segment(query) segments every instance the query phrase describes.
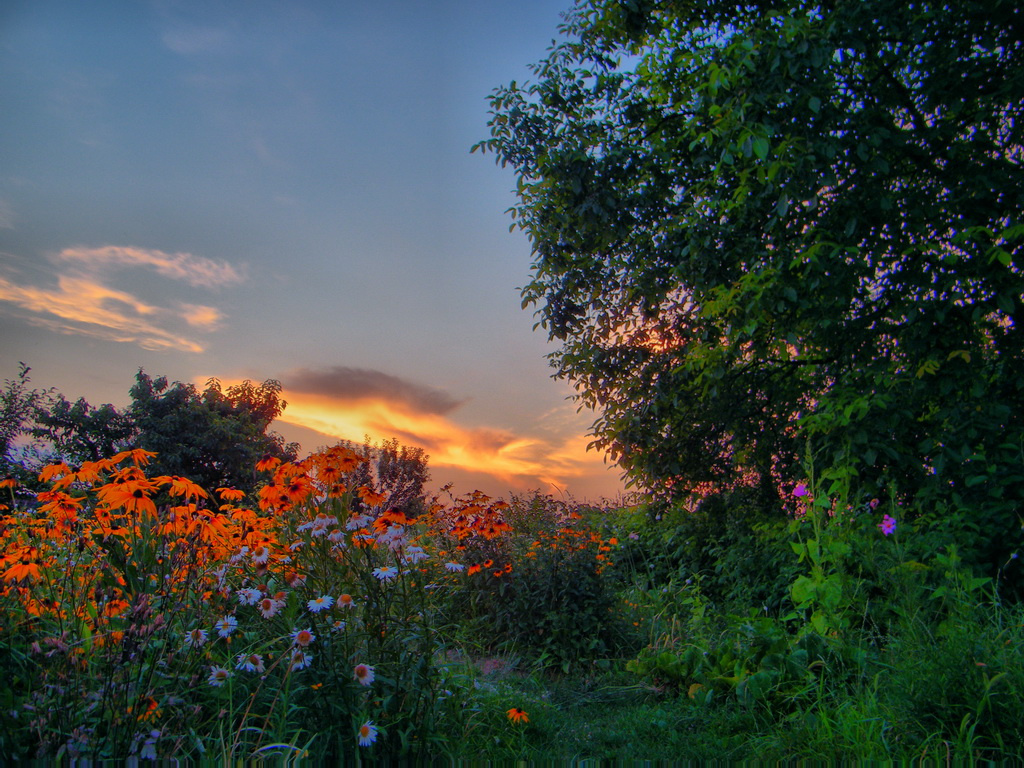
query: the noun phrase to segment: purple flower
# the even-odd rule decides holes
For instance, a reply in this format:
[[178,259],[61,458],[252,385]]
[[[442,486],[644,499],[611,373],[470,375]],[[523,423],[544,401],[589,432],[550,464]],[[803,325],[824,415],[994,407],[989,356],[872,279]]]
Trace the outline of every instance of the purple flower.
[[878,525],[884,535],[888,536],[894,532],[896,528],[896,519],[887,514],[886,514]]
[[808,494],[808,490],[806,484],[800,483],[794,488],[793,492],[793,496],[798,497],[803,497]]

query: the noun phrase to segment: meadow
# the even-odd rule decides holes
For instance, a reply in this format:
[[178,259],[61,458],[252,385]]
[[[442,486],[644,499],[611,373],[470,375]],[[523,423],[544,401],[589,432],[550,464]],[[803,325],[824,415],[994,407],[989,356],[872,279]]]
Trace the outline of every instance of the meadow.
[[1002,595],[1004,576],[1021,568],[1015,554],[990,578],[967,566],[941,522],[883,499],[852,506],[818,493],[813,481],[779,488],[776,514],[757,512],[743,486],[703,503],[588,505],[536,493],[500,501],[480,493],[440,495],[414,513],[384,508],[382,495],[344,482],[362,458],[340,445],[295,462],[261,461],[255,469],[263,479],[255,495],[146,472],[151,453],[137,449],[74,468],[60,462],[42,468],[43,489],[30,493],[5,479],[0,543],[0,754],[10,760],[135,760],[373,763],[398,758],[455,762],[571,760],[851,760],[1021,764],[1024,748],[1024,608]]

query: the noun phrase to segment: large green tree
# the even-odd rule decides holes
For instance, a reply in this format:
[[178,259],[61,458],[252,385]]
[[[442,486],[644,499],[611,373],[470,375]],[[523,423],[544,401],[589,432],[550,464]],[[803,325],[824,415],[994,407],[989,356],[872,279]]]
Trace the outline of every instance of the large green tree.
[[492,96],[491,139],[478,145],[517,171],[519,199],[512,216],[532,239],[535,261],[523,304],[536,306],[541,325],[561,344],[551,361],[598,413],[593,435],[640,485],[682,493],[702,482],[728,483],[741,473],[795,480],[812,464],[834,493],[879,495],[887,488],[948,515],[970,508],[990,540],[1020,540],[1017,502],[1024,497],[1024,302],[1024,172],[1024,10],[1016,0],[769,2],[579,0],[531,83],[502,86]]

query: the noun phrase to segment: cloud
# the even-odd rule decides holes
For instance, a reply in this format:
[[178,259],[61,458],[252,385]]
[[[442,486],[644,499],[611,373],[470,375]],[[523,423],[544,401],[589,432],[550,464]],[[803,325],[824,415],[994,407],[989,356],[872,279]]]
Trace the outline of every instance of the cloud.
[[14,229],[14,223],[16,218],[13,210],[6,199],[0,199],[0,228],[7,229]]
[[77,247],[64,249],[54,257],[59,261],[77,263],[90,270],[110,265],[151,267],[164,277],[183,281],[193,286],[210,288],[242,282],[245,278],[235,267],[226,262],[220,262],[186,253],[169,254],[159,250],[114,246],[105,246],[96,248]]
[[[169,254],[159,250],[116,246],[104,246],[96,248],[77,247],[65,249],[50,258],[62,266],[55,286],[29,285],[0,274],[0,301],[12,305],[16,314],[33,324],[59,333],[79,335],[122,343],[132,343],[149,350],[178,350],[195,353],[203,352],[205,348],[188,329],[209,332],[220,327],[224,314],[216,307],[186,302],[165,306],[147,301],[132,292],[111,286],[112,276],[123,277],[132,267],[153,270],[163,278],[185,283],[193,287],[215,288],[239,282],[244,279],[243,273],[230,264],[184,253]],[[170,290],[163,282],[159,294],[162,299]]]
[[160,315],[163,310],[138,300],[130,294],[81,278],[60,276],[56,290],[27,286],[19,286],[0,276],[0,301],[9,302],[29,313],[25,318],[31,323],[61,333],[82,335],[116,342],[135,343],[144,348],[153,350],[176,349],[191,352],[201,352],[205,349],[196,342],[173,333],[149,321],[146,317]]
[[528,429],[512,430],[483,425],[467,426],[456,422],[451,414],[464,401],[440,390],[371,369],[333,367],[325,369],[299,369],[282,378],[287,407],[280,420],[285,424],[312,430],[328,439],[361,441],[367,435],[373,442],[396,437],[401,443],[425,449],[437,480],[444,476],[444,470],[452,470],[464,476],[490,477],[491,489],[514,490],[582,488],[596,495],[614,495],[621,485],[610,475],[602,455],[587,450],[585,428],[571,404],[566,406],[567,413],[547,413]]
[[195,27],[177,26],[176,28],[166,31],[162,36],[162,41],[167,48],[180,55],[187,56],[206,53],[214,53],[222,50],[230,38],[225,30],[212,27]]
[[375,370],[336,366],[330,368],[317,370],[302,368],[287,376],[283,382],[287,389],[305,394],[326,396],[341,402],[357,400],[379,399],[395,404],[401,404],[414,411],[429,414],[447,414],[466,401],[457,399],[442,391]]
[[214,330],[219,327],[223,316],[221,312],[215,308],[207,306],[190,304],[181,304],[181,315],[186,322],[191,326],[209,330]]

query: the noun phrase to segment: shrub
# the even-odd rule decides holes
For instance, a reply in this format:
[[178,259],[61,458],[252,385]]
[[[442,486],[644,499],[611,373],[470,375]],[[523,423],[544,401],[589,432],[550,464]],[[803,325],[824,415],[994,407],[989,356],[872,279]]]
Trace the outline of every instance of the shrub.
[[452,551],[466,570],[463,578],[450,594],[451,618],[467,622],[472,639],[489,649],[516,649],[544,665],[568,670],[582,660],[604,657],[619,646],[624,636],[624,623],[615,610],[615,597],[607,571],[617,539],[605,539],[587,524],[576,505],[537,494],[529,498],[513,497],[510,503],[493,501],[481,495],[456,500],[452,508],[434,509],[440,535],[448,537]]

